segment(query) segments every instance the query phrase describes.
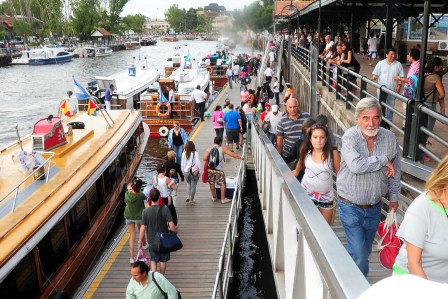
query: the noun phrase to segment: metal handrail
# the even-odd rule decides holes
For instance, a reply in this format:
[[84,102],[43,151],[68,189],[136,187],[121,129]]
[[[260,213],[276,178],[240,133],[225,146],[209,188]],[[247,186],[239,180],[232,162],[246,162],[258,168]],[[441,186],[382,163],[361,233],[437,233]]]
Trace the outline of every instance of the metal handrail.
[[[370,286],[340,241],[312,203],[305,192],[268,138],[262,131],[258,124],[252,123],[251,142],[260,200],[267,236],[277,293],[279,298],[356,298]],[[319,286],[308,286],[315,281]]]
[[[237,172],[235,188],[229,213],[228,222],[226,226],[225,235],[222,245],[218,266],[218,272],[216,273],[215,282],[211,299],[217,298],[218,294],[220,298],[227,298],[229,283],[233,273],[232,264],[233,266],[233,256],[235,241],[238,234],[237,230],[240,211],[242,203],[242,196],[244,185],[244,181],[246,170],[245,165],[245,161],[241,161]],[[246,144],[243,145],[243,155],[246,159],[247,153],[246,148]],[[229,250],[226,250],[227,246]]]
[[[448,151],[448,139],[433,131],[429,131],[426,125],[421,123],[420,119],[426,119],[432,116],[436,121],[436,125],[446,127],[448,124],[448,117],[432,110],[423,102],[418,102],[412,101],[400,94],[381,85],[365,76],[359,74],[342,66],[336,65],[331,66],[319,58],[317,70],[318,79],[321,81],[322,87],[321,92],[326,89],[330,92],[335,92],[335,100],[344,100],[347,109],[355,108],[356,102],[363,98],[368,96],[376,99],[380,102],[384,116],[387,108],[393,111],[395,120],[391,121],[383,117],[383,124],[395,129],[397,134],[403,138],[403,143],[399,145],[403,152],[403,157],[417,161],[421,157],[421,153],[425,153],[438,163]],[[310,68],[311,50],[306,49],[295,45],[291,45],[291,56],[303,67],[305,71],[312,72]],[[428,149],[424,143],[417,141],[426,140],[424,136],[430,137],[443,148],[436,153]],[[392,96],[406,107],[406,112],[400,111],[386,103],[387,96]],[[330,67],[334,68],[337,72],[337,79],[333,78]],[[356,84],[346,79],[348,75],[358,80]],[[411,136],[412,131],[416,134]]]
[[0,199],[0,204],[6,199],[14,192],[15,192],[13,204],[11,211],[12,212],[14,212],[16,205],[16,203],[19,192],[20,187],[37,172],[42,168],[45,170],[45,167],[48,163],[47,170],[36,179],[38,179],[44,175],[46,174],[45,184],[49,183],[48,182],[50,169],[51,169],[51,161],[55,154],[54,152],[44,152],[36,151],[36,153],[38,153],[42,155],[50,155],[50,157],[46,159],[44,163],[35,169],[24,179],[14,188],[4,196]]

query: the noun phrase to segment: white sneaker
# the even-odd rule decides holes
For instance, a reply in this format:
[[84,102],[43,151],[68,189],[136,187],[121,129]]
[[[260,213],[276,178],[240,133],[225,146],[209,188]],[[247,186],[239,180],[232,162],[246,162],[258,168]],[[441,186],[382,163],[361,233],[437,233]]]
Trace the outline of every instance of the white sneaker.
[[134,258],[130,258],[129,262],[131,263],[129,264],[133,264],[135,262]]

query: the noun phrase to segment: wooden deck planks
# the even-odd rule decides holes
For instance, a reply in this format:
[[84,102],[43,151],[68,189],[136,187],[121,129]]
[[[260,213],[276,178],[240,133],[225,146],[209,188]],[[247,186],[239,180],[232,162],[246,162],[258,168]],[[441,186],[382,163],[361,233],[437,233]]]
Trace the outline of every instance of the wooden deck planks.
[[[186,182],[179,184],[177,204],[176,208],[178,216],[178,234],[185,246],[179,251],[171,254],[171,258],[167,266],[166,276],[178,289],[181,293],[183,298],[210,298],[213,290],[222,244],[229,215],[230,203],[221,205],[220,201],[212,202],[212,198],[208,184],[203,184],[201,180],[197,184],[196,202],[195,206],[185,204]],[[100,281],[100,274],[92,285],[98,284],[94,291],[91,286],[83,298],[123,298],[130,278],[129,254],[127,242],[128,234],[125,233],[121,245],[125,241],[110,268]],[[191,137],[201,158],[206,149],[213,145],[213,140],[215,133],[211,120],[207,119],[192,133]],[[240,161],[233,158],[226,157],[225,164],[225,172],[227,177],[234,177]],[[239,89],[235,88],[232,90],[228,89],[231,102],[236,106],[240,104]],[[223,97],[226,87],[215,102],[222,105],[224,101]],[[216,104],[212,103],[210,111],[213,111]],[[242,150],[238,151],[242,155]]]

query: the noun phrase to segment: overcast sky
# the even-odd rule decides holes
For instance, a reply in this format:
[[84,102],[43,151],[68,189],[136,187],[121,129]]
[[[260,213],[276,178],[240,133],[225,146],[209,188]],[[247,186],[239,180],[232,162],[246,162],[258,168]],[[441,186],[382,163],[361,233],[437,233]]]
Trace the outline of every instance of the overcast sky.
[[130,0],[127,5],[123,8],[122,16],[138,14],[139,13],[151,18],[164,18],[164,13],[168,8],[174,4],[178,4],[180,8],[184,8],[188,10],[190,8],[204,7],[210,3],[217,3],[217,4],[225,7],[227,11],[232,11],[235,9],[240,9],[256,0],[155,0]]

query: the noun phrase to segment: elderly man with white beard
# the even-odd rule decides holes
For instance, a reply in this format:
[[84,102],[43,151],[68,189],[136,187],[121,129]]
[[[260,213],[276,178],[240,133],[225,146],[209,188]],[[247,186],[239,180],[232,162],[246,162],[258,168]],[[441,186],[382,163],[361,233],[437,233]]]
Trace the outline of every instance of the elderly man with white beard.
[[369,263],[368,258],[372,249],[372,244],[380,221],[382,197],[388,195],[389,201],[389,210],[398,208],[398,194],[401,188],[400,179],[400,156],[399,145],[395,135],[390,131],[380,127],[381,117],[381,108],[378,101],[373,98],[364,98],[356,105],[355,116],[357,125],[346,130],[342,138],[341,161],[341,167],[337,177],[338,208],[341,221],[344,227],[348,242],[347,250],[366,278],[369,271]]

